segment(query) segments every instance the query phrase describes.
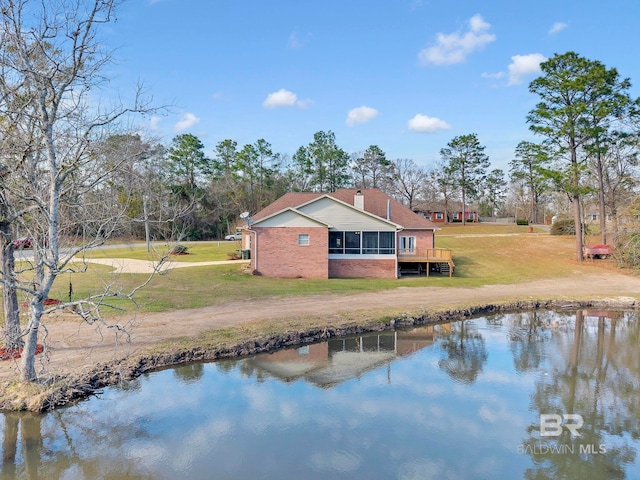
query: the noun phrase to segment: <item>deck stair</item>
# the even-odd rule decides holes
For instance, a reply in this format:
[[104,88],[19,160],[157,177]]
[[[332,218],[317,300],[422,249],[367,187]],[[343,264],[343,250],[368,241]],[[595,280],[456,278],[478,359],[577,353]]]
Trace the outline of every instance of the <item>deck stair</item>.
[[452,276],[455,268],[452,256],[452,251],[449,249],[433,248],[431,249],[402,249],[398,251],[398,258],[399,270],[402,272],[408,272],[412,269],[417,268],[420,274],[422,269],[421,265],[423,265],[427,276],[432,268],[444,275]]

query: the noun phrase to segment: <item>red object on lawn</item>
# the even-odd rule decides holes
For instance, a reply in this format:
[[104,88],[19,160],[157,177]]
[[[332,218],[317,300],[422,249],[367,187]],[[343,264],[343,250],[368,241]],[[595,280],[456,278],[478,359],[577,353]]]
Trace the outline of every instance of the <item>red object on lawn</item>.
[[[0,347],[0,361],[20,358],[23,350],[22,348],[18,349],[5,349],[5,347]],[[35,354],[38,355],[44,351],[44,346],[41,344],[37,344],[36,347]]]
[[599,245],[584,246],[584,255],[589,258],[605,258],[613,254],[613,248],[609,245],[603,245],[599,244]]
[[[60,305],[58,304],[64,303],[60,300],[51,298],[48,298],[43,301],[44,306]],[[27,307],[29,306],[29,302],[23,302],[22,306]]]

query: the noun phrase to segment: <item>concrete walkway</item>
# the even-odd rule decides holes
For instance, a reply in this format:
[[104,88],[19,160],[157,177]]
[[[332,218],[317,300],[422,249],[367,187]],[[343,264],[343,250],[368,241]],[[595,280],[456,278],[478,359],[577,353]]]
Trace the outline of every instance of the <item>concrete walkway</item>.
[[[108,259],[86,259],[87,262],[110,266],[118,273],[152,274],[158,263],[151,262],[146,260],[142,260],[123,258],[114,259],[109,257]],[[180,268],[194,267],[216,265],[237,264],[248,264],[250,260],[225,260],[221,261],[195,262],[176,262],[170,261],[161,266],[160,272],[165,272],[173,269]]]

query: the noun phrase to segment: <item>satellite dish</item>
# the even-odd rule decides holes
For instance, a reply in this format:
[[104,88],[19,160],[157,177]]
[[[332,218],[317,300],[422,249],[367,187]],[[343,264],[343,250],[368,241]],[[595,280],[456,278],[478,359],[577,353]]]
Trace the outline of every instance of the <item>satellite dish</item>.
[[249,216],[249,212],[244,212],[240,214],[240,218],[245,219]]

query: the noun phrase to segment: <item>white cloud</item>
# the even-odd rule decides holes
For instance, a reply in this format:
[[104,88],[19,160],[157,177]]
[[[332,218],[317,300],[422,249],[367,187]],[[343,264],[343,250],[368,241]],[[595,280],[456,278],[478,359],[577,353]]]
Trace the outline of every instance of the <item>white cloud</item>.
[[534,54],[522,55],[515,55],[511,57],[512,61],[508,68],[509,72],[509,76],[508,85],[516,85],[521,83],[524,77],[530,76],[538,73],[541,71],[540,67],[540,63],[547,61],[546,57],[539,53],[532,53]]
[[435,117],[431,117],[421,114],[416,114],[413,118],[408,121],[408,128],[413,131],[420,133],[434,133],[440,130],[445,130],[452,127],[445,121]]
[[436,44],[428,47],[419,52],[418,57],[420,62],[424,65],[432,64],[439,65],[443,65],[460,63],[465,61],[467,56],[473,52],[496,40],[496,35],[487,32],[492,27],[478,14],[469,19],[469,29],[465,32],[455,32],[450,34],[438,33],[436,37]]
[[506,72],[499,72],[493,73],[483,72],[481,75],[482,78],[495,79],[500,79],[504,77],[505,73]]
[[568,24],[563,22],[555,22],[549,31],[549,34],[552,35],[560,32],[568,27]]
[[280,89],[279,91],[270,93],[264,101],[263,106],[267,108],[289,107],[294,106],[298,108],[305,108],[310,105],[311,101],[309,100],[298,100],[297,95],[294,93],[285,89]]
[[159,124],[161,120],[161,117],[157,116],[152,116],[150,119],[149,126],[151,130],[156,130],[159,128]]
[[311,38],[313,34],[308,33],[302,37],[295,31],[290,34],[288,42],[288,48],[293,50],[297,50],[302,49]]
[[200,121],[200,118],[191,113],[185,113],[182,117],[174,126],[174,131],[177,132],[183,131],[188,129],[196,124]]
[[365,106],[363,106],[350,110],[347,117],[346,122],[347,126],[351,127],[359,123],[365,123],[379,115],[379,111],[371,107]]

